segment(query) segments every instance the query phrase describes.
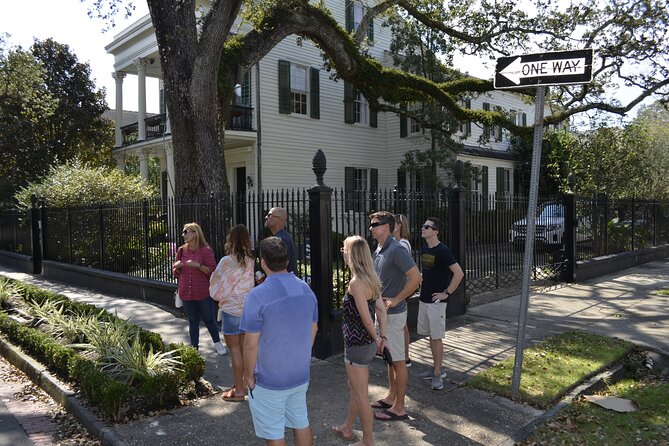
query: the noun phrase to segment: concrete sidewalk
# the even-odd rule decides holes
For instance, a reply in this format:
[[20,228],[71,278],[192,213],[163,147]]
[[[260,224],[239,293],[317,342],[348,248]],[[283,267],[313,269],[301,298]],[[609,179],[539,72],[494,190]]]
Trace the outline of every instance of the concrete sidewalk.
[[[449,323],[444,345],[447,376],[444,390],[436,392],[430,389],[430,384],[417,378],[418,374],[430,367],[431,357],[427,339],[412,342],[411,354],[414,365],[409,370],[409,384],[406,403],[411,419],[407,422],[374,422],[376,445],[492,445],[511,444],[524,427],[536,420],[543,412],[528,406],[463,386],[464,382],[482,370],[515,353],[519,295],[495,302],[470,308],[467,314]],[[654,290],[669,287],[669,261],[656,261],[586,283],[564,286],[531,295],[526,332],[527,343],[533,343],[549,335],[575,329],[623,338],[669,354],[669,296],[655,295]],[[114,427],[130,445],[209,445],[220,444],[253,445],[264,444],[254,437],[248,404],[224,402],[218,395],[163,415],[149,417]],[[62,293],[74,299],[101,306],[146,328],[160,333],[166,341],[188,342],[187,322],[155,306],[46,281],[35,276],[3,270],[0,266],[0,273]],[[341,355],[324,361],[314,360],[308,401],[311,421],[316,445],[342,445],[344,441],[329,433],[329,426],[343,422],[349,398]],[[233,383],[227,357],[217,358],[207,332],[203,329],[201,335],[201,350],[207,364],[205,376],[215,387],[227,388]],[[379,359],[370,367],[370,399],[383,398],[387,383],[385,365]]]

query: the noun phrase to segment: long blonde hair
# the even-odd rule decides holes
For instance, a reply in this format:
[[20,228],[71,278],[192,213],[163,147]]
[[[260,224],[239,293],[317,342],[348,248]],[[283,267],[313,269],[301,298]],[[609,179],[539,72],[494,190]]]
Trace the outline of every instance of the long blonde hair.
[[400,224],[399,236],[398,240],[403,239],[409,240],[410,236],[410,232],[408,220],[403,214],[395,214],[396,225]]
[[372,295],[368,300],[377,298],[380,294],[381,290],[381,284],[374,268],[370,249],[366,240],[362,237],[358,235],[354,235],[346,238],[343,243],[343,248],[348,254],[348,265],[352,275],[362,282]]
[[[192,246],[191,249],[196,250],[202,248],[200,247],[209,246],[205,239],[204,234],[200,226],[194,222],[189,223],[185,223],[183,229],[186,230],[192,230],[195,232],[196,238],[195,244],[198,246]],[[188,247],[188,243],[183,243],[185,244],[181,246],[185,249]]]

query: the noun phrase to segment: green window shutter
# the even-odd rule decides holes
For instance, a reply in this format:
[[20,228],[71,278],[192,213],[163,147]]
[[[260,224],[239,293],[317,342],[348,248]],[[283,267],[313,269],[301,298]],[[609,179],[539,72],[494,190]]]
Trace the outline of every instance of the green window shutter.
[[290,62],[283,60],[278,60],[279,77],[279,113],[284,114],[291,114],[292,110],[291,90],[290,81]]
[[369,44],[372,45],[373,45],[374,39],[374,20],[372,19],[369,23],[368,29],[367,31]]
[[400,192],[405,192],[406,190],[406,170],[402,169],[398,169],[397,172],[397,190]]
[[355,179],[355,167],[345,167],[345,176],[344,199],[345,211],[353,210],[353,206],[355,194],[354,195]]
[[350,33],[355,30],[353,28],[354,24],[354,14],[353,1],[350,0],[346,0],[345,7],[345,27],[346,31]]
[[481,173],[481,180],[482,182],[481,187],[483,210],[487,210],[488,208],[489,191],[488,182],[489,181],[488,174],[488,166],[482,166]]
[[378,124],[378,114],[376,110],[370,107],[370,127],[377,128]]
[[345,123],[349,124],[353,124],[355,122],[354,111],[354,86],[350,83],[344,80],[344,96],[345,114],[344,119]]
[[371,206],[373,210],[376,210],[378,206],[378,169],[372,168],[370,171],[370,186]]
[[400,122],[400,138],[404,138],[407,137],[408,130],[407,119],[406,108],[406,104],[402,104],[401,106],[400,104],[400,116],[399,114]]
[[311,67],[310,70],[310,117],[314,119],[320,119],[320,96],[319,69]]
[[505,174],[504,168],[500,167],[497,167],[496,170],[496,190],[497,198],[501,198],[503,193],[505,192],[504,187],[504,172]]
[[[491,133],[491,129],[489,125],[484,123],[483,128],[483,134],[484,138],[489,139],[490,139]],[[483,110],[486,111],[490,111],[490,103],[483,102]]]
[[522,124],[523,126],[527,126],[527,115],[524,111],[522,114]]

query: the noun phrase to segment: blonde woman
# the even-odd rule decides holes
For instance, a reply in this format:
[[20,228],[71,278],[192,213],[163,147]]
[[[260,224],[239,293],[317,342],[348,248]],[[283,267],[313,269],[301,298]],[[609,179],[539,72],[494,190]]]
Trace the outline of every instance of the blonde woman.
[[246,393],[243,377],[243,344],[244,334],[240,329],[240,322],[247,294],[254,288],[254,259],[248,230],[244,225],[240,224],[231,228],[227,236],[225,247],[226,256],[222,258],[211,277],[209,290],[212,298],[218,302],[219,307],[222,311],[222,323],[221,330],[230,353],[234,383],[233,387],[222,394],[225,401],[244,401]]
[[[365,239],[356,235],[344,240],[342,252],[344,261],[351,273],[351,278],[342,303],[342,324],[345,350],[344,357],[349,389],[349,403],[347,416],[343,424],[331,428],[332,432],[348,441],[354,438],[352,427],[357,417],[361,420],[363,435],[362,441],[354,445],[373,445],[373,414],[368,395],[369,365],[377,352],[381,352],[385,342],[386,318],[386,308],[380,296],[381,285],[374,269],[369,246]],[[380,334],[377,333],[374,321],[375,312],[378,321]]]
[[[410,233],[409,224],[407,218],[402,214],[395,214],[395,227],[392,234],[396,240],[398,240],[401,246],[408,250],[409,254],[413,252],[409,241]],[[407,324],[405,325],[404,330],[405,362],[407,367],[411,367],[411,362],[409,354],[410,334]]]
[[183,302],[183,307],[188,318],[190,341],[192,346],[199,349],[199,329],[200,319],[205,324],[212,338],[216,350],[219,355],[227,354],[225,347],[221,344],[215,317],[215,305],[209,294],[209,279],[216,265],[213,251],[206,241],[201,228],[197,223],[188,223],[184,225],[182,233],[184,244],[178,249],[173,267],[173,274],[178,280],[178,288],[179,296]]

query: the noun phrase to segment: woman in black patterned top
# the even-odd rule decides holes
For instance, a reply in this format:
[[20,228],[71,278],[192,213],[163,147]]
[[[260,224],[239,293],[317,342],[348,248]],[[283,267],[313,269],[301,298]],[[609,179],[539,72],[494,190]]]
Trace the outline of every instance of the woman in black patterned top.
[[[344,241],[342,251],[344,262],[351,272],[351,278],[342,305],[342,325],[345,349],[344,357],[349,389],[349,405],[346,419],[343,424],[331,427],[333,432],[348,441],[354,438],[352,427],[356,418],[360,417],[363,433],[362,441],[355,444],[369,446],[374,444],[372,428],[373,424],[373,416],[368,394],[368,367],[377,352],[381,352],[385,343],[386,313],[385,305],[380,297],[380,284],[373,265],[370,248],[365,239],[360,236],[351,236]],[[379,329],[378,335],[374,323],[374,313],[376,313]]]

